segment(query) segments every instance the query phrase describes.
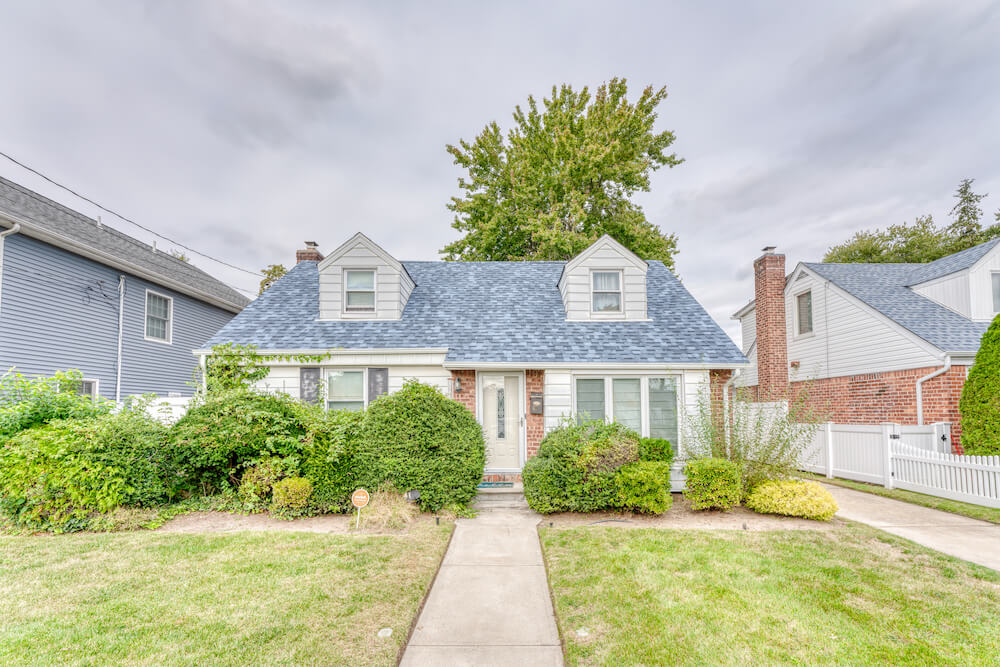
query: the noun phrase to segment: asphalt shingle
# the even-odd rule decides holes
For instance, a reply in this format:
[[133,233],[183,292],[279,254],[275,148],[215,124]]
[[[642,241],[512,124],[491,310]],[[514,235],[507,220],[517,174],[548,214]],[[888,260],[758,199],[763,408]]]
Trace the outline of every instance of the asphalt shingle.
[[301,262],[216,334],[207,346],[228,342],[257,345],[261,349],[295,349],[448,348],[448,362],[572,363],[583,362],[745,364],[745,356],[661,262],[650,261],[647,277],[649,321],[567,322],[557,284],[565,262],[403,262],[405,269],[417,284],[399,321],[318,321],[318,271],[316,262]]

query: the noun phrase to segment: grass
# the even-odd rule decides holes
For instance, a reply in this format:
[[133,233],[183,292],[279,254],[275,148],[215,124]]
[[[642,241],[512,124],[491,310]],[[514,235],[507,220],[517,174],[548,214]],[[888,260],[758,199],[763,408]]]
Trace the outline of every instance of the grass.
[[1000,573],[959,561],[859,524],[849,523],[828,531],[728,532],[606,528],[542,529],[541,538],[568,665],[735,664],[898,664],[973,665],[996,664],[1000,649]]
[[[445,549],[452,526],[421,522],[400,536],[354,536],[275,532],[190,535],[143,533],[0,537],[0,664],[323,664],[393,665]],[[383,627],[393,628],[392,636],[383,640],[375,635]]]
[[852,489],[927,507],[993,523],[1000,524],[1000,509],[987,507],[933,496],[900,489],[890,489],[877,485],[861,482],[836,478],[830,479],[823,476],[805,472],[798,473],[804,478]]

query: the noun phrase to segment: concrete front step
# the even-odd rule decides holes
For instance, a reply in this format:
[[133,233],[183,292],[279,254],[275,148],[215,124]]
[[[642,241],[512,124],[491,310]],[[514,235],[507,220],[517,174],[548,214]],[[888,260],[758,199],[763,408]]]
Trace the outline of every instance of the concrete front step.
[[519,482],[510,487],[488,487],[479,489],[472,506],[477,509],[524,509],[528,508],[523,491],[523,485]]

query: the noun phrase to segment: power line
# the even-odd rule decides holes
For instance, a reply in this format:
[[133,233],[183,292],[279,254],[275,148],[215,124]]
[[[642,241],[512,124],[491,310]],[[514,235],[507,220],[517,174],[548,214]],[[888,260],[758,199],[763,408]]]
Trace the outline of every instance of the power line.
[[[106,212],[147,232],[159,238],[169,242],[192,253],[233,269],[259,277],[263,277],[262,273],[246,269],[201,252],[161,234],[117,212],[100,204],[92,199],[54,180],[38,170],[27,165],[4,152],[0,151],[1,156],[40,177],[50,183],[64,190]],[[240,290],[248,293],[252,290]]]

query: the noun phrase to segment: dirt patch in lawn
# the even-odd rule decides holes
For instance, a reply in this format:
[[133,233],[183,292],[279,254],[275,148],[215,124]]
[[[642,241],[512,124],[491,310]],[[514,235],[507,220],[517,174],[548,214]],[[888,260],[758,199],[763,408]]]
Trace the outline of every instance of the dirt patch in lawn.
[[398,535],[406,532],[419,523],[433,523],[435,519],[432,515],[420,515],[405,528],[399,531],[383,530],[368,530],[363,526],[359,531],[354,531],[355,515],[326,515],[288,520],[278,519],[266,514],[243,514],[208,511],[189,513],[173,518],[158,529],[158,532],[190,534],[207,533],[220,533],[246,531],[284,531],[335,534],[355,534],[372,535],[387,534]]
[[542,524],[560,528],[594,525],[605,527],[640,528],[668,528],[698,530],[736,530],[759,531],[792,530],[831,530],[843,524],[838,518],[825,522],[774,515],[759,514],[743,508],[735,508],[727,512],[707,510],[695,511],[690,508],[690,503],[679,494],[673,494],[674,502],[670,510],[659,516],[625,513],[602,512],[582,514],[578,513],[560,513],[544,516]]

